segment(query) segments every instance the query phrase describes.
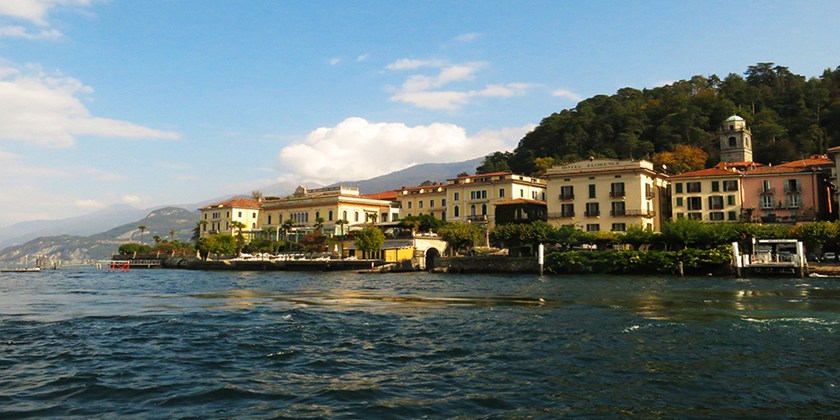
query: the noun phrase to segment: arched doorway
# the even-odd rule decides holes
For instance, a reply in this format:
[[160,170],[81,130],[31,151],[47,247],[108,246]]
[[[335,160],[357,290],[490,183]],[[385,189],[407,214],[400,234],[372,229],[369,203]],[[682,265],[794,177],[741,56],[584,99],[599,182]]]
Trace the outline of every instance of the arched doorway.
[[426,251],[425,262],[425,270],[429,271],[435,268],[437,259],[440,257],[440,252],[435,248],[430,248]]

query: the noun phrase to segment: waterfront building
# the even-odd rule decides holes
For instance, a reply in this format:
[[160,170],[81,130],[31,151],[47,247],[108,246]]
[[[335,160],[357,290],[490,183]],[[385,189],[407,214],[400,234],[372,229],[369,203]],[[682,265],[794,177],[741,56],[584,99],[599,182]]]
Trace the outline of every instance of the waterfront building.
[[[262,213],[259,225],[261,229],[267,229],[278,235],[284,228],[284,224],[288,219],[293,222],[290,233],[297,235],[313,231],[321,218],[321,230],[328,235],[340,235],[366,223],[377,222],[387,222],[397,220],[399,216],[399,208],[397,203],[390,199],[371,198],[360,195],[358,188],[339,186],[307,190],[304,186],[299,186],[293,195],[275,200],[267,200],[262,203]],[[346,220],[346,225],[337,224],[338,220]]]
[[548,170],[545,176],[548,182],[546,191],[547,199],[548,222],[556,226],[572,224],[580,229],[588,231],[624,231],[630,226],[636,226],[655,231],[660,231],[663,219],[667,220],[669,209],[667,186],[668,178],[665,174],[655,171],[652,163],[647,161],[604,159],[591,159],[554,167]]
[[747,220],[755,222],[774,223],[794,223],[808,221],[836,219],[835,205],[833,201],[834,188],[830,181],[831,171],[835,164],[826,156],[814,156],[810,158],[771,166],[757,167],[744,173],[742,181],[743,185],[743,211]]
[[449,179],[445,187],[446,195],[446,221],[477,223],[483,224],[489,230],[496,225],[496,207],[497,203],[515,199],[525,199],[545,202],[546,183],[544,179],[515,174],[510,172],[497,172],[460,177]]
[[408,188],[404,187],[396,192],[396,196],[395,200],[400,203],[400,218],[411,216],[428,215],[441,220],[447,220],[447,215],[446,211],[447,205],[447,193],[445,184],[433,184],[435,185],[418,186]]
[[715,167],[675,175],[670,177],[671,189],[671,203],[673,218],[678,219],[684,218],[709,222],[738,221],[741,214],[743,198],[743,189],[741,185],[742,173],[735,168],[731,168],[722,163]]
[[260,215],[261,201],[256,199],[244,198],[234,198],[229,200],[200,208],[200,237],[205,237],[219,233],[225,233],[233,235],[237,233],[233,226],[233,222],[241,222],[244,226],[243,233],[257,231],[260,224]]

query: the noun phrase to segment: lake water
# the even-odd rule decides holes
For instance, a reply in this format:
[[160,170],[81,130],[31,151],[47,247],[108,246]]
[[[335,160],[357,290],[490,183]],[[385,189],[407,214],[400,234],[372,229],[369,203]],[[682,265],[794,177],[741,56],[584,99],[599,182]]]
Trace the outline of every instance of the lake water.
[[207,272],[168,270],[135,270],[129,273],[66,269],[35,274],[0,273],[0,418],[41,417],[241,418],[308,417],[468,418],[553,417],[840,417],[840,279],[761,279],[648,277],[443,275],[424,273],[374,275],[353,273]]

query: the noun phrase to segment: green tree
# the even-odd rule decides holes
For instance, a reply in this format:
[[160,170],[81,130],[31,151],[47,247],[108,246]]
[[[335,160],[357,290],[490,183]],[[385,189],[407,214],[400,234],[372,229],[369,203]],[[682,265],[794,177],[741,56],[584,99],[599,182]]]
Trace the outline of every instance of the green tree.
[[508,162],[512,156],[512,152],[495,152],[485,157],[482,164],[476,168],[476,174],[481,174],[499,172],[510,172],[510,167]]
[[369,256],[378,251],[381,250],[385,239],[384,235],[380,229],[373,225],[367,225],[361,230],[356,232],[356,236],[355,243],[357,248],[363,251],[366,256]]
[[345,219],[339,219],[334,223],[340,227],[340,258],[342,258],[343,260],[344,254],[344,248],[345,232],[344,228],[349,222]]
[[444,241],[448,243],[453,252],[457,254],[461,251],[465,249],[471,248],[474,244],[482,239],[484,235],[483,229],[479,226],[474,224],[460,223],[449,223],[439,229],[438,233]]
[[141,235],[140,243],[142,244],[144,243],[143,239],[144,233],[147,227],[145,225],[141,225],[137,227],[140,231]]
[[307,252],[323,252],[325,248],[326,244],[326,237],[320,230],[316,230],[311,233],[304,235],[300,242],[300,243]]
[[240,255],[244,244],[244,236],[242,231],[246,226],[245,224],[239,221],[232,221],[230,226],[237,231],[236,240],[236,251],[237,255]]

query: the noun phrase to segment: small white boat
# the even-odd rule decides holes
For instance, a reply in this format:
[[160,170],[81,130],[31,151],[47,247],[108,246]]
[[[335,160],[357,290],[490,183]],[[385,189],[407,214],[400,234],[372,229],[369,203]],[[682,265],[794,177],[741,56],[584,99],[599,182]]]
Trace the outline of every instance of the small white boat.
[[0,272],[7,273],[28,273],[39,272],[41,271],[39,267],[34,267],[32,268],[26,268],[8,269],[4,269],[0,270]]

